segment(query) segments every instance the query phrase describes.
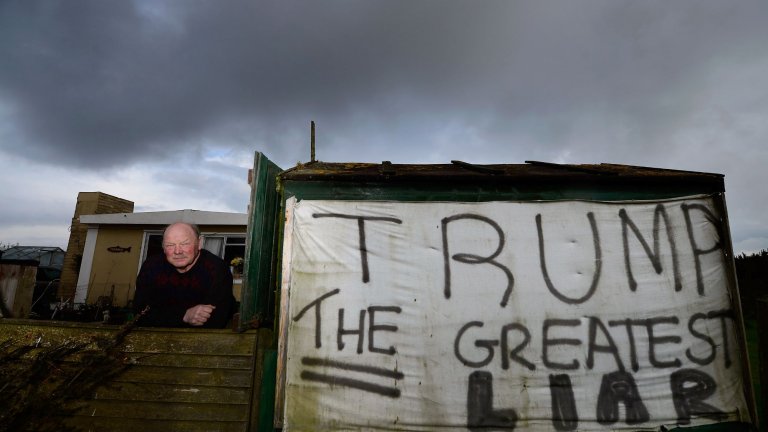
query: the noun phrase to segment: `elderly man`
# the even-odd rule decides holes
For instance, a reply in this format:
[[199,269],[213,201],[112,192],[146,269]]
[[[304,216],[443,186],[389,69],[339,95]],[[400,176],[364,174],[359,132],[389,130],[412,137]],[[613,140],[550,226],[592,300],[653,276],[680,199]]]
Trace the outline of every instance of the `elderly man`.
[[222,328],[226,326],[235,309],[235,300],[232,293],[233,278],[228,266],[218,257],[202,248],[202,241],[198,227],[188,223],[179,222],[170,225],[164,230],[163,243],[164,256],[158,255],[150,257],[144,262],[137,278],[134,305],[135,312],[139,313],[149,306],[147,313],[140,320],[138,325],[162,327],[185,327],[190,326],[212,328]]

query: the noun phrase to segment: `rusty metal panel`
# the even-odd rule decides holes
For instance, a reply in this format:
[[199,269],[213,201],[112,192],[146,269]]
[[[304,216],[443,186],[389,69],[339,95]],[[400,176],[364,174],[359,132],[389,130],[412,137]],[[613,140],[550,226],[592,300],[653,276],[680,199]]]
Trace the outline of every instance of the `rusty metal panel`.
[[27,318],[31,310],[33,296],[37,272],[37,265],[17,264],[0,264],[0,315],[7,318]]

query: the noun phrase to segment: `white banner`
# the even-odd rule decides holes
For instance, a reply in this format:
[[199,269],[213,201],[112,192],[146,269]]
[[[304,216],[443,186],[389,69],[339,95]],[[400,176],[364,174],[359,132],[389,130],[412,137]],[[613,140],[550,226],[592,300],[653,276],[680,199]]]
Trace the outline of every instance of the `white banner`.
[[722,232],[724,226],[711,198],[699,196],[683,200],[630,202],[588,202],[580,201],[463,203],[441,202],[415,203],[366,201],[288,201],[283,270],[287,332],[284,428],[288,431],[345,430],[580,430],[657,429],[661,425],[693,425],[732,420],[748,421],[734,313],[730,299]]

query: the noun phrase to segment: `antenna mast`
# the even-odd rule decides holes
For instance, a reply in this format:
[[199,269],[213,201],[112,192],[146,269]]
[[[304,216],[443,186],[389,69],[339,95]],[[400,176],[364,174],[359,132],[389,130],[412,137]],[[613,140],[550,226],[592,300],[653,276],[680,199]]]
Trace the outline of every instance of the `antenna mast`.
[[311,162],[315,162],[316,161],[315,150],[315,122],[311,120]]

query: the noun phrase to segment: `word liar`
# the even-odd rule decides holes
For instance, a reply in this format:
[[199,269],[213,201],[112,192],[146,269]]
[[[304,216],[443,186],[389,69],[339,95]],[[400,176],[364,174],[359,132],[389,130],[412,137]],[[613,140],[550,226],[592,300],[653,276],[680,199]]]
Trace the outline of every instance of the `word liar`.
[[[596,403],[595,418],[600,425],[611,425],[620,421],[620,405],[624,406],[625,423],[629,425],[637,425],[648,422],[652,418],[644,403],[632,374],[625,371],[615,371],[602,376],[600,388]],[[670,388],[678,425],[689,425],[691,417],[698,416],[721,420],[728,415],[704,401],[717,391],[716,381],[704,372],[694,369],[681,369],[672,373],[669,378]],[[486,371],[474,371],[469,377],[467,396],[467,428],[473,431],[494,429],[515,430],[519,416],[514,408],[493,408],[493,375]],[[551,398],[552,424],[557,431],[571,431],[578,430],[580,420],[570,376],[566,374],[553,374],[548,376]]]

